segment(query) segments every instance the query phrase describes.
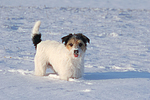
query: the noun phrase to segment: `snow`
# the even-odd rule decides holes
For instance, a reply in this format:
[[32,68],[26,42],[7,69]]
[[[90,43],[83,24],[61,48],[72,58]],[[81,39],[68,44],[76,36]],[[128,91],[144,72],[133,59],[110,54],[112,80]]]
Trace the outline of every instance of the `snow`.
[[1,4],[0,5],[11,6],[43,6],[60,7],[81,7],[79,8],[86,7],[90,7],[107,8],[115,8],[119,9],[117,8],[130,9],[150,9],[150,5],[149,7],[150,1],[148,0],[10,0],[12,1],[8,0],[1,0]]
[[[30,1],[16,0],[2,0],[0,6],[0,35],[1,33],[0,42],[0,100],[30,100],[34,99],[39,100],[43,99],[46,100],[64,100],[93,100],[91,99],[100,100],[150,100],[150,36],[150,11],[149,0],[127,0],[123,1],[119,0],[88,0],[88,2],[85,0],[79,1],[81,0],[72,1],[74,0],[55,0],[54,2],[45,0],[35,2],[35,0]],[[42,34],[42,40],[48,40],[46,39],[55,40],[61,42],[61,37],[71,33],[76,33],[81,32],[90,38],[91,42],[88,46],[85,57],[85,72],[83,77],[79,79],[71,79],[68,81],[59,80],[59,76],[51,73],[50,75],[42,77],[34,76],[34,61],[33,61],[35,53],[34,47],[31,40],[31,31],[36,20],[42,20],[40,31]],[[49,69],[47,72],[51,72]]]

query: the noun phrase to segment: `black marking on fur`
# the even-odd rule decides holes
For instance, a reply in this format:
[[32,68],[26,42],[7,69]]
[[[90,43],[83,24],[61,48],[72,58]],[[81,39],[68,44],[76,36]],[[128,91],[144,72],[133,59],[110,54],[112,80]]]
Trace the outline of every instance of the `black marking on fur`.
[[67,44],[69,40],[69,39],[74,35],[70,34],[66,36],[61,38],[62,39],[62,43],[65,42],[65,46]]
[[73,36],[77,39],[81,39],[85,44],[85,46],[87,42],[90,43],[90,39],[81,33],[76,33],[78,34],[70,34],[66,36],[61,38],[62,39],[62,43],[65,42],[65,46],[68,42]]
[[33,43],[35,47],[35,50],[37,48],[37,44],[41,42],[42,41],[41,38],[41,34],[35,34],[32,39]]
[[81,39],[86,45],[87,42],[90,43],[90,39],[81,33],[76,33],[78,34],[74,34],[78,40],[79,39]]

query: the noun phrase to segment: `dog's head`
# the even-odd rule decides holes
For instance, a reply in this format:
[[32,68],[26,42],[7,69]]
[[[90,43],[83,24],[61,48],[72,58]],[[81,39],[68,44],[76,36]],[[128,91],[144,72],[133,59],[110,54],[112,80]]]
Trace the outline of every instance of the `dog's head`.
[[72,54],[75,56],[73,57],[78,57],[82,56],[82,53],[83,55],[86,50],[87,44],[88,43],[90,43],[90,39],[86,37],[86,36],[81,33],[76,33],[78,34],[70,34],[64,37],[62,37],[62,43],[65,42],[64,44],[69,51],[73,53]]

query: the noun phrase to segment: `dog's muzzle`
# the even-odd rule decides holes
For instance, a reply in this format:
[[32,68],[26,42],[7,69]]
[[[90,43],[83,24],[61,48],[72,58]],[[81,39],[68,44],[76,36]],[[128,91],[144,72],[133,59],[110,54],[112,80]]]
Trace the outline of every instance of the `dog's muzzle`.
[[74,50],[74,57],[78,57],[79,55],[79,50]]

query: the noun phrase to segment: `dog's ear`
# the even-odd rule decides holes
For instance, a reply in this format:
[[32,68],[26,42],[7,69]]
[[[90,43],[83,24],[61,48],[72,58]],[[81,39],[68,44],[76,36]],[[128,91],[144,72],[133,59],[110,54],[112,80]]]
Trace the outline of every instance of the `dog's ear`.
[[86,44],[87,42],[90,43],[90,39],[84,35],[82,33],[83,39],[84,37]]
[[65,46],[69,40],[73,35],[71,34],[68,35],[61,38],[62,39],[62,43],[65,42]]
[[82,39],[85,44],[88,42],[89,43],[90,43],[90,39],[81,33],[78,33],[77,36],[78,36]]

